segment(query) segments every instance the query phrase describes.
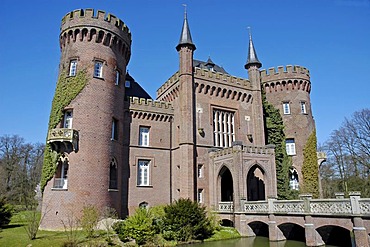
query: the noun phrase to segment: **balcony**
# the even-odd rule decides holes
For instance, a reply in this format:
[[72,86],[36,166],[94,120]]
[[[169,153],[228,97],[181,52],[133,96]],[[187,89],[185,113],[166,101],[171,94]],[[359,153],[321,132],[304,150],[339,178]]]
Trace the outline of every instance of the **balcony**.
[[47,143],[51,145],[52,150],[57,152],[58,153],[71,153],[72,151],[77,152],[78,152],[79,133],[77,130],[64,128],[57,128],[49,130],[48,134]]
[[54,178],[54,183],[53,188],[56,189],[67,189],[68,180],[63,178]]

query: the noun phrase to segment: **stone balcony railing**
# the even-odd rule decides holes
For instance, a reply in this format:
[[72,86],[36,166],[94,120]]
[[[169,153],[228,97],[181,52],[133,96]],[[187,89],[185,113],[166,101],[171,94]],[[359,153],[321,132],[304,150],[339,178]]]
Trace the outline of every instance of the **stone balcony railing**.
[[309,195],[303,195],[300,200],[283,200],[269,199],[266,201],[256,201],[252,202],[243,200],[241,202],[241,210],[234,209],[232,202],[220,202],[218,208],[218,212],[227,213],[235,212],[249,214],[275,214],[304,215],[335,215],[348,216],[352,215],[370,216],[370,198],[360,198],[359,193],[352,193],[349,198],[323,199],[314,199]]
[[63,152],[71,153],[72,151],[76,152],[78,151],[79,133],[77,130],[65,128],[57,128],[49,130],[48,134],[47,143],[51,145],[52,150],[57,152],[58,153],[65,153]]

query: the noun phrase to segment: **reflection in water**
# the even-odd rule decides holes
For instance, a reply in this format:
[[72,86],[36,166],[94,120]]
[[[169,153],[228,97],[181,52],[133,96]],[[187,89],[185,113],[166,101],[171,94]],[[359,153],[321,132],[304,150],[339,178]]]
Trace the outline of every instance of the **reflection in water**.
[[[285,241],[273,242],[269,242],[268,238],[264,237],[260,237],[258,236],[256,237],[252,237],[235,239],[229,240],[215,241],[189,245],[187,246],[196,247],[306,247],[305,243],[297,241],[289,240]],[[330,247],[327,244],[326,247]]]

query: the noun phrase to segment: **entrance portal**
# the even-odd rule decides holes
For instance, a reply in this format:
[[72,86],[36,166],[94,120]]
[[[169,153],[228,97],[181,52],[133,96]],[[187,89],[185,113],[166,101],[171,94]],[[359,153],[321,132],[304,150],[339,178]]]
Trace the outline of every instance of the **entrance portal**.
[[223,167],[220,172],[219,174],[219,178],[221,181],[220,186],[221,184],[221,201],[233,201],[233,181],[231,173],[228,168],[224,167]]
[[265,190],[264,173],[262,169],[257,165],[254,165],[250,170],[248,173],[247,178],[247,200],[250,201],[265,200]]

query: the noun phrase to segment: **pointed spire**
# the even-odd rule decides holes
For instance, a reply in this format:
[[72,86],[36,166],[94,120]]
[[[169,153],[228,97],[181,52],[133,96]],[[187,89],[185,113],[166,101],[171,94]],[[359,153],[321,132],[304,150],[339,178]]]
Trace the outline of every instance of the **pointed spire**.
[[188,23],[187,18],[186,5],[184,4],[182,5],[185,7],[184,14],[184,20],[181,34],[180,38],[179,43],[176,47],[177,51],[179,51],[181,47],[186,45],[189,46],[190,46],[195,50],[196,48],[192,41],[192,40]]
[[249,66],[255,64],[259,69],[262,65],[262,64],[258,59],[255,49],[253,44],[252,37],[250,29],[250,27],[248,27],[249,31],[249,46],[247,62],[245,65],[245,67],[247,70]]

